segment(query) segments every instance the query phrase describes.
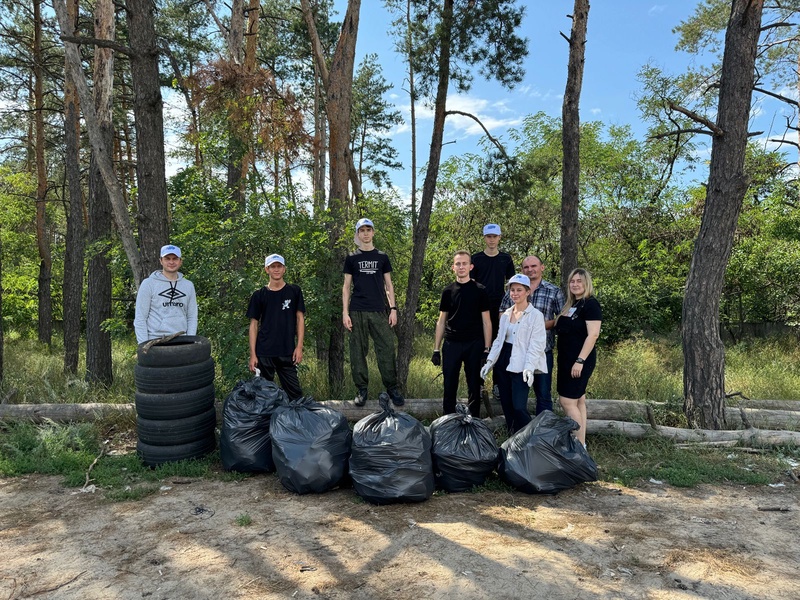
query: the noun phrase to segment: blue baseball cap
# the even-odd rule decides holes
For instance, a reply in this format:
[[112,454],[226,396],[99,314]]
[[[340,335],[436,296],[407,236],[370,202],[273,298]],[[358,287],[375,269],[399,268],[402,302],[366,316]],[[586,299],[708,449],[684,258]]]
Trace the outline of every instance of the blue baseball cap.
[[530,281],[529,277],[523,274],[516,274],[510,278],[507,285],[510,287],[510,285],[515,283],[520,284],[529,288],[530,288]]
[[486,224],[483,229],[483,235],[501,235],[501,229],[499,225],[495,224]]
[[265,267],[269,267],[272,264],[277,262],[285,266],[285,260],[281,255],[277,254],[271,254],[266,257],[265,262]]
[[160,257],[162,258],[170,254],[174,254],[179,258],[183,257],[182,256],[180,248],[171,244],[162,246],[160,253]]
[[357,221],[357,222],[355,226],[355,230],[358,231],[361,227],[366,226],[372,227],[374,230],[374,226],[373,223],[370,219],[366,218],[362,218]]

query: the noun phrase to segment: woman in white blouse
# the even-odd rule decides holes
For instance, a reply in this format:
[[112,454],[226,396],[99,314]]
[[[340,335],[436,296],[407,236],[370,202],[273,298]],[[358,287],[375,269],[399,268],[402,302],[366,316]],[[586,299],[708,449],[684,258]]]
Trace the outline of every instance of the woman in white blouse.
[[487,361],[481,371],[481,377],[485,378],[490,369],[494,366],[494,383],[498,386],[501,405],[503,409],[509,435],[523,428],[531,419],[527,406],[529,392],[535,373],[547,373],[547,364],[545,356],[546,336],[544,316],[529,303],[530,281],[526,275],[516,274],[508,282],[510,296],[514,304],[501,315],[498,334],[491,347]]

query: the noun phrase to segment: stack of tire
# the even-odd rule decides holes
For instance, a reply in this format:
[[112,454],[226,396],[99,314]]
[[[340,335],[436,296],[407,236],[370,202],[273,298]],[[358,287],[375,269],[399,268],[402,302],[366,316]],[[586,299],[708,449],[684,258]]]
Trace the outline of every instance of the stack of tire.
[[137,425],[137,451],[144,464],[153,467],[164,463],[202,457],[215,449],[216,410],[214,403],[214,365],[209,339],[199,336],[181,336],[165,342],[153,345],[145,350],[146,342],[138,346],[135,370]]

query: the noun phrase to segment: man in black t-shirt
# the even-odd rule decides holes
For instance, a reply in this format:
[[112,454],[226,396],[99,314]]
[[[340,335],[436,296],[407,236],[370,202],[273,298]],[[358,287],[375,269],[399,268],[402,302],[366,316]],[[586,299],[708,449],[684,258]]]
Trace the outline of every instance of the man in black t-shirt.
[[383,383],[394,405],[401,406],[406,404],[398,386],[395,357],[394,336],[391,330],[397,323],[397,310],[391,275],[392,267],[388,256],[373,246],[374,228],[371,219],[363,218],[356,223],[355,241],[358,249],[346,257],[343,268],[344,278],[342,293],[344,327],[350,332],[351,374],[357,390],[354,402],[356,406],[364,406],[367,400],[369,375],[366,357],[371,336],[375,349],[376,359]]
[[463,363],[468,392],[468,405],[472,416],[480,418],[480,369],[488,354],[491,343],[490,303],[485,287],[469,277],[472,266],[469,252],[459,250],[454,257],[452,269],[456,275],[456,281],[443,289],[439,309],[439,318],[436,325],[434,350],[432,360],[435,366],[442,366],[444,384],[443,401],[443,414],[455,413],[460,371]]
[[248,366],[253,373],[258,368],[262,377],[272,381],[277,372],[283,388],[289,398],[294,400],[303,396],[297,373],[297,365],[302,361],[304,337],[304,317],[305,309],[303,295],[299,286],[285,283],[284,278],[286,269],[284,257],[277,254],[270,254],[265,261],[265,270],[270,278],[267,285],[252,294],[246,316],[250,318],[249,337],[250,356]]
[[487,224],[483,229],[485,249],[472,255],[473,268],[470,277],[485,286],[490,300],[490,315],[492,326],[492,340],[496,337],[499,326],[500,305],[504,295],[506,283],[515,273],[513,258],[508,254],[499,250],[499,245],[501,237],[501,230],[498,224]]

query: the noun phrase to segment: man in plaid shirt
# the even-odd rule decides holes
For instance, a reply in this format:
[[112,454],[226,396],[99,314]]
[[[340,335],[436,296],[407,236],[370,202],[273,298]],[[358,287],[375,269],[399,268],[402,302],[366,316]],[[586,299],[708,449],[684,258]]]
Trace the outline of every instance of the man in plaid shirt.
[[[542,279],[544,265],[538,256],[533,255],[525,258],[522,264],[522,272],[530,278],[531,291],[529,302],[544,315],[547,337],[545,351],[548,373],[535,373],[533,387],[536,397],[536,415],[545,410],[553,410],[551,393],[553,364],[553,352],[555,335],[553,329],[556,315],[560,314],[565,302],[565,298],[561,288]],[[513,304],[507,291],[501,302],[499,310],[501,314]]]

